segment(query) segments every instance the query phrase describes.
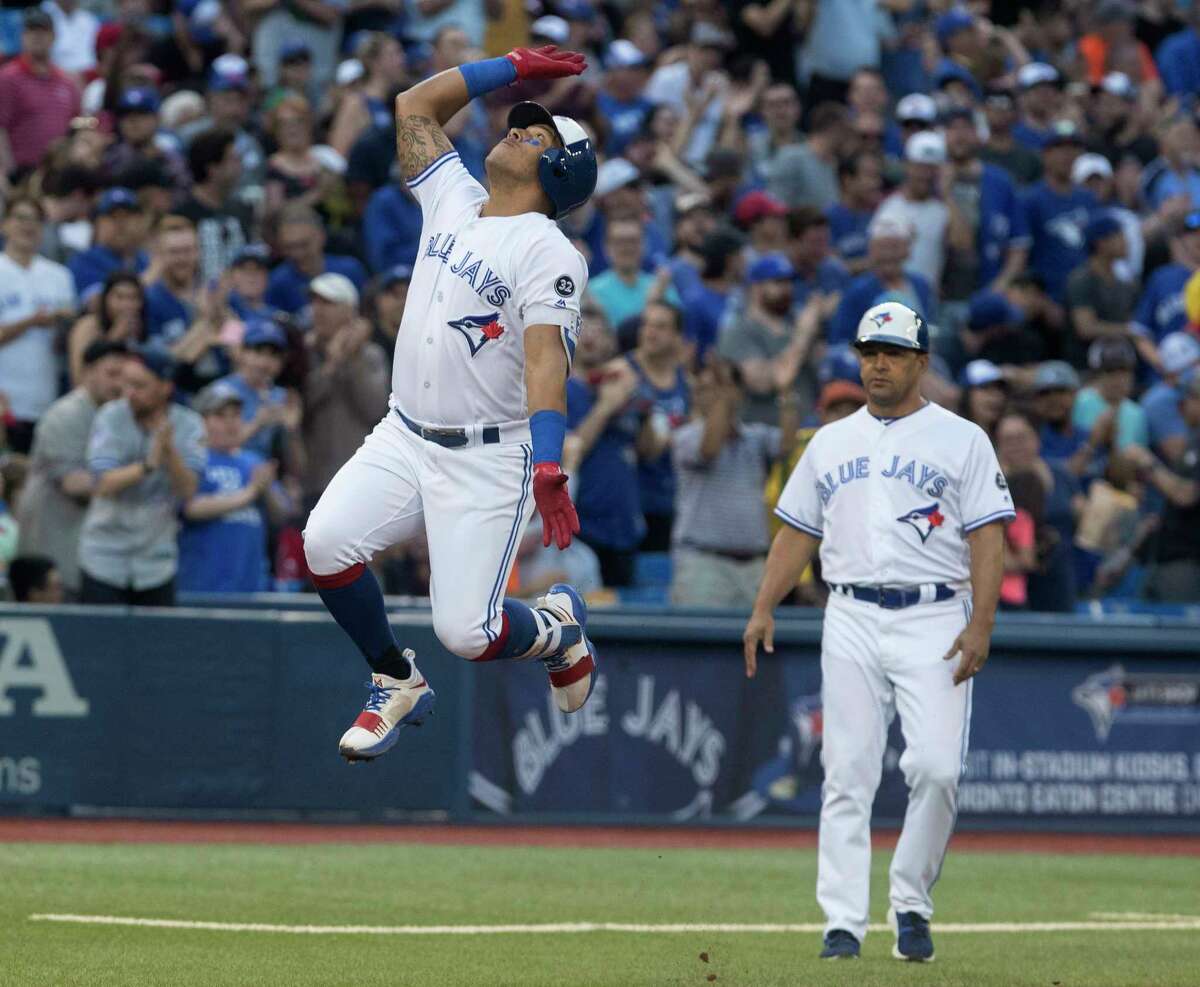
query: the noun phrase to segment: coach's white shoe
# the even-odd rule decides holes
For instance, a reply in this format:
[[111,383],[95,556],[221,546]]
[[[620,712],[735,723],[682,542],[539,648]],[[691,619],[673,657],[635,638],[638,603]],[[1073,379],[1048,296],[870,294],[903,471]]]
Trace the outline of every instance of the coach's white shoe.
[[581,709],[590,696],[595,682],[597,663],[595,649],[586,635],[587,607],[575,589],[567,584],[560,583],[552,585],[546,596],[538,599],[537,607],[553,616],[561,625],[561,648],[555,655],[542,659],[548,672],[552,694],[559,709],[568,714]]
[[403,727],[418,726],[433,712],[436,695],[415,665],[413,651],[406,649],[403,653],[413,667],[410,676],[403,680],[376,673],[368,684],[369,696],[364,708],[339,742],[339,753],[351,763],[373,759],[389,750],[396,742]]

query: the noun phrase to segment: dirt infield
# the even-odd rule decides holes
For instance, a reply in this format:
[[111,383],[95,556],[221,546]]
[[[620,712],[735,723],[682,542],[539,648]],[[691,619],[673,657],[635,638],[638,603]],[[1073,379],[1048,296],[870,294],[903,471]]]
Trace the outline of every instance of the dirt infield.
[[[730,849],[815,848],[816,832],[791,829],[739,828],[709,829],[581,826],[333,825],[298,823],[213,822],[0,818],[0,842],[81,843],[228,843],[297,845],[334,843],[407,844],[498,846]],[[1200,836],[1154,835],[1096,835],[1065,833],[1001,833],[959,832],[953,837],[955,850],[1065,854],[1114,853],[1166,856],[1200,856]],[[884,850],[895,846],[897,832],[882,831],[873,835],[873,845]]]

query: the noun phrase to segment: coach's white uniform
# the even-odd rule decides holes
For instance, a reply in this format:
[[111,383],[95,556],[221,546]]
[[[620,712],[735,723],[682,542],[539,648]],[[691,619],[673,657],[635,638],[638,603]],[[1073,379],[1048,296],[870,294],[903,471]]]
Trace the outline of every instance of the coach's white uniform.
[[[533,212],[513,217],[479,217],[488,194],[468,173],[455,152],[448,152],[407,183],[423,212],[421,243],[396,344],[389,412],[330,483],[308,521],[304,538],[310,567],[318,574],[337,573],[425,530],[428,539],[434,630],[448,650],[465,657],[477,657],[500,633],[503,596],[520,539],[534,509],[531,487],[532,455],[524,379],[524,331],[529,325],[559,325],[569,357],[578,338],[580,299],[587,285],[587,263],[550,218]],[[404,419],[421,428],[462,430],[462,445],[448,448],[415,434]]]
[[[1007,485],[987,437],[979,427],[931,403],[907,416],[890,420],[877,419],[864,409],[818,430],[785,487],[775,513],[788,524],[819,539],[823,578],[833,587],[822,628],[823,782],[817,897],[827,916],[826,931],[843,928],[862,940],[868,927],[871,807],[880,778],[887,730],[894,712],[899,713],[906,747],[900,762],[911,795],[890,873],[890,899],[896,911],[932,916],[931,888],[936,881],[956,817],[956,791],[968,745],[972,681],[956,687],[951,680],[958,661],[942,659],[970,617],[970,557],[965,535],[978,527],[1015,516]],[[839,587],[919,587],[919,602],[895,610],[860,600]]]

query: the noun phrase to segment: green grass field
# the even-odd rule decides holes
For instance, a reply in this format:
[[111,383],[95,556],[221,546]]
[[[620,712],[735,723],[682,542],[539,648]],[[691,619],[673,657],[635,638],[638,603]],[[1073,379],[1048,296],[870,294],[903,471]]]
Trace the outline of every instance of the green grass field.
[[[893,961],[889,933],[869,934],[860,962],[820,962],[818,933],[621,933],[449,935],[315,935],[31,922],[35,912],[228,922],[312,925],[479,925],[575,922],[664,923],[808,923],[822,920],[814,901],[815,857],[812,851],[582,850],[381,845],[361,846],[100,845],[0,844],[0,982],[4,987],[186,985],[354,985],[446,985],[588,985],[934,985],[1084,987],[1200,984],[1200,929],[938,934],[938,923],[1087,921],[1096,913],[1200,914],[1200,861],[1193,858],[950,853],[937,893],[936,963],[922,966]],[[872,920],[882,922],[886,909],[886,854],[876,854]]]

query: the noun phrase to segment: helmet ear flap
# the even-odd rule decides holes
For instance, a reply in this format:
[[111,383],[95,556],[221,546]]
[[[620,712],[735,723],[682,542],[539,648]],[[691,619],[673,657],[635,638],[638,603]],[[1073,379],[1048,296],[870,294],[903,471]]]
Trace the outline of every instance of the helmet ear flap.
[[568,170],[567,165],[567,155],[561,149],[555,148],[545,152],[545,157],[549,160],[551,173],[557,178],[564,179],[567,177]]

